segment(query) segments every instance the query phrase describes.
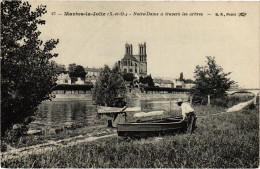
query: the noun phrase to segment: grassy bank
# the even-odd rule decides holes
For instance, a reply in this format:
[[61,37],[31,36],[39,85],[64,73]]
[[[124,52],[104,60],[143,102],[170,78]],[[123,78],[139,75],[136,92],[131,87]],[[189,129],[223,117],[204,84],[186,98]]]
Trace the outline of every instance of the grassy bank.
[[73,124],[73,126],[69,127],[64,127],[56,129],[48,130],[43,130],[40,134],[34,135],[24,135],[18,138],[12,135],[9,136],[9,135],[2,139],[1,146],[1,151],[8,151],[7,147],[12,146],[10,147],[17,148],[26,147],[39,144],[46,143],[50,141],[55,141],[69,138],[81,135],[92,134],[90,135],[97,136],[100,132],[105,131],[107,131],[107,133],[112,133],[114,129],[108,128],[107,127],[107,120],[110,118],[105,116],[97,117],[96,113],[93,113],[92,118],[91,125],[85,126],[79,123],[80,124]]
[[[259,125],[259,108],[251,109],[248,108],[242,111],[228,114],[223,114],[216,116],[205,116],[197,119],[197,125],[198,127],[192,135],[184,134],[163,137],[160,139],[153,138],[137,140],[118,138],[108,138],[95,142],[82,144],[67,148],[61,148],[55,151],[51,151],[43,154],[33,155],[3,162],[1,167],[23,167],[27,168],[32,167],[73,167],[78,168],[82,167],[86,168],[109,167],[155,167],[153,168],[170,167],[172,168],[179,167],[191,168],[196,167],[211,167],[254,168],[258,167],[259,155],[259,137],[258,133]],[[204,106],[195,107],[198,113],[212,112],[212,108]],[[217,107],[214,111],[219,111]]]

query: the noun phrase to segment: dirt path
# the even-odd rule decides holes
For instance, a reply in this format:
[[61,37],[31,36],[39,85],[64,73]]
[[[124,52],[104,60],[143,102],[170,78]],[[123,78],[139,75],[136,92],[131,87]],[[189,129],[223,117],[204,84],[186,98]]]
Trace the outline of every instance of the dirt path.
[[108,134],[106,132],[103,132],[99,133],[99,136],[84,135],[81,135],[74,137],[66,139],[64,139],[56,141],[50,141],[46,143],[31,146],[19,148],[14,148],[7,152],[2,152],[1,156],[1,160],[2,162],[7,160],[12,159],[23,157],[32,154],[39,154],[44,153],[47,151],[55,150],[56,149],[62,147],[67,147],[76,145],[80,143],[83,143],[90,142],[105,138],[110,137],[116,136],[117,135],[116,132]]
[[243,102],[233,106],[226,111],[227,112],[232,112],[239,111],[251,104],[254,103],[255,99],[256,98],[253,99],[246,102]]
[[213,114],[201,115],[196,116],[198,117],[202,117],[213,116],[221,114],[234,112],[239,111],[253,103],[254,103],[255,99],[255,98],[251,100],[248,100],[250,101],[240,103],[229,108],[225,111]]

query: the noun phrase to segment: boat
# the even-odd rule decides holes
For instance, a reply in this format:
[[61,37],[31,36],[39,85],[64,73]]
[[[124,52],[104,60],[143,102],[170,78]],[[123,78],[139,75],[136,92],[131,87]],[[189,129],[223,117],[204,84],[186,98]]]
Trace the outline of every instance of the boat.
[[141,111],[141,107],[128,107],[125,102],[123,97],[116,97],[115,100],[115,107],[103,106],[97,106],[97,110],[98,114],[104,114],[109,115],[109,114],[113,115],[114,114],[118,114],[128,112],[132,112]]
[[164,112],[166,111],[162,110],[157,110],[157,111],[143,112],[141,112],[135,113],[133,117],[137,118],[144,117],[159,116],[164,115]]
[[137,112],[141,111],[141,107],[125,107],[127,106],[123,107],[113,107],[101,106],[97,106],[97,112],[100,114],[113,114],[117,113],[130,112]]
[[101,106],[97,106],[97,112],[100,114],[110,114],[123,112],[126,107],[113,107]]
[[182,120],[182,117],[178,116],[180,117],[176,117],[172,118],[173,117],[159,119],[147,120],[146,121],[138,120],[135,122],[131,122],[121,123],[117,124],[117,128],[118,136],[129,137],[141,137],[156,136],[160,135],[171,134],[188,131],[190,134],[194,129],[196,121],[196,117],[192,117],[191,122],[190,120],[189,124],[187,120]]
[[136,112],[141,111],[141,107],[125,107],[127,106],[121,107],[113,107],[101,106],[97,106],[97,111],[99,118],[101,115],[105,115],[111,118],[109,119],[108,120],[108,127],[117,127],[118,122],[125,122],[126,120],[126,113],[129,112]]

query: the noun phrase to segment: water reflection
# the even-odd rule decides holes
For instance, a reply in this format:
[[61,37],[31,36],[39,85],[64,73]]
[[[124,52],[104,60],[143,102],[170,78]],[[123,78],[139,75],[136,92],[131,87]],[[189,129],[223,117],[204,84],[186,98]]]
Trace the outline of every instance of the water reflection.
[[143,111],[148,112],[146,111],[163,110],[167,111],[174,110],[178,110],[181,108],[176,104],[176,100],[163,99],[161,100],[131,100],[131,103],[130,101],[129,106],[140,106],[142,110]]
[[30,128],[33,129],[44,129],[57,128],[69,126],[76,125],[84,126],[90,124],[90,121],[96,116],[93,116],[96,111],[96,109],[91,102],[87,101],[64,101],[60,102],[43,102],[39,107],[37,112],[35,116],[35,121],[30,124]]
[[[36,120],[30,124],[30,129],[42,130],[47,129],[53,128],[57,128],[69,126],[86,126],[91,125],[91,123],[96,117],[96,112],[97,114],[96,107],[89,101],[62,101],[58,102],[57,101],[53,102],[44,102],[40,105],[35,117]],[[141,107],[142,111],[146,112],[156,110],[164,110],[169,112],[171,110],[178,110],[180,109],[174,101],[175,100],[171,100],[171,104],[169,99],[165,99],[145,100],[136,99],[130,101],[128,105],[130,107]]]

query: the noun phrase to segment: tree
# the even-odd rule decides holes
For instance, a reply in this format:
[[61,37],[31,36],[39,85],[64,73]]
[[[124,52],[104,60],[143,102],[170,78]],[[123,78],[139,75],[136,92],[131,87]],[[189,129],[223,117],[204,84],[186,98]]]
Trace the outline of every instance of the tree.
[[112,71],[106,64],[101,70],[96,82],[94,86],[93,94],[93,98],[96,104],[104,106],[109,106],[113,107],[116,106],[116,98],[120,96],[124,98],[126,98],[126,87],[121,70],[120,69],[117,64],[113,67]]
[[207,56],[206,66],[201,66],[197,65],[195,69],[195,77],[194,75],[195,81],[195,85],[192,90],[191,93],[196,98],[205,98],[205,100],[209,94],[211,98],[219,98],[224,96],[226,91],[236,82],[227,77],[231,74],[231,72],[227,73],[224,73],[223,68],[216,64],[215,57],[213,57]]
[[51,64],[53,64],[53,67],[57,74],[65,73],[66,71],[66,66],[61,64],[56,63],[55,61],[51,61]]
[[77,65],[74,63],[68,65],[68,70],[69,72],[73,72],[75,69]]
[[50,94],[52,89],[56,84],[56,80],[57,76],[54,70],[53,64],[50,63],[50,59],[57,56],[59,54],[52,54],[51,51],[58,44],[58,40],[50,39],[43,44],[43,41],[39,40],[40,33],[38,30],[37,26],[45,24],[44,20],[40,19],[41,16],[46,13],[46,6],[40,5],[42,6],[37,7],[35,11],[30,10],[31,6],[28,2],[14,1],[3,1],[1,4],[1,53],[2,57],[1,62],[1,82],[2,88],[1,92],[2,96],[2,101],[1,105],[2,109],[1,118],[1,135],[2,137],[5,133],[13,124],[20,123],[28,124],[31,120],[31,116],[35,113],[37,107],[43,100],[50,99]]
[[194,80],[190,79],[183,79],[184,83],[193,83],[191,84],[195,83]]
[[69,76],[72,77],[78,77],[85,78],[85,77],[87,73],[85,71],[84,67],[80,65],[72,64],[70,64],[69,67]]
[[133,81],[135,78],[133,74],[131,73],[127,73],[123,75],[124,80],[129,82],[133,82]]
[[152,78],[150,74],[149,76],[143,77],[145,78],[141,77],[139,78],[139,82],[143,84],[148,84],[149,87],[154,87],[154,83]]

